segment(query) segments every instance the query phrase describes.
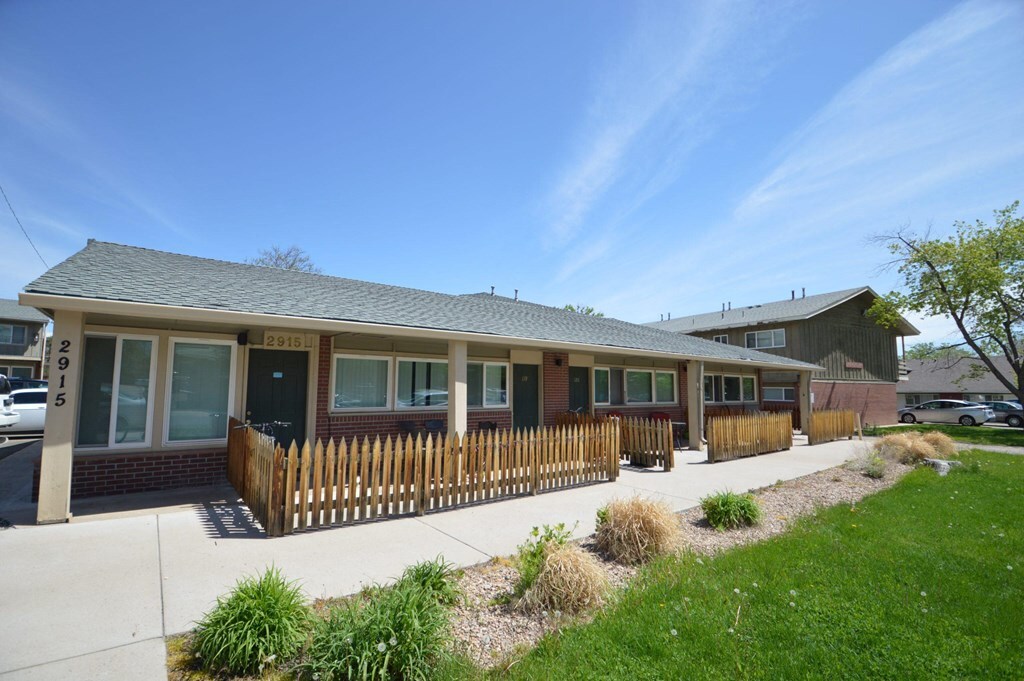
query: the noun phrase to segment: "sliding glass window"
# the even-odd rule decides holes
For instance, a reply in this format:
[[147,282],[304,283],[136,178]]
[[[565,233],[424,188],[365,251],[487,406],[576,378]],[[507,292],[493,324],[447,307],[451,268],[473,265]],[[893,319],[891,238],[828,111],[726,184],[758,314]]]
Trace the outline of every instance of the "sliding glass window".
[[83,372],[79,405],[77,446],[116,447],[149,446],[151,442],[153,391],[155,384],[156,354],[156,339],[152,337],[120,336],[86,336],[83,357]]
[[168,442],[218,441],[226,439],[229,414],[234,393],[235,359],[235,343],[230,341],[182,340],[172,339],[169,367],[166,438]]

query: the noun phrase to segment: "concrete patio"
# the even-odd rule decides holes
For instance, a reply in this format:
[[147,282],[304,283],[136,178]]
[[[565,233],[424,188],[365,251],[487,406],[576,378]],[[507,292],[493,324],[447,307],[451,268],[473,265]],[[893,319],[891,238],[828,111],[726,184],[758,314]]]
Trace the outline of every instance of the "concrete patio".
[[624,468],[618,481],[431,514],[310,532],[277,539],[265,539],[228,487],[90,500],[73,504],[74,520],[64,525],[34,526],[32,505],[25,502],[25,462],[36,447],[29,447],[0,461],[0,480],[5,480],[0,515],[14,525],[0,533],[0,630],[5,632],[0,664],[1,681],[28,679],[166,679],[163,637],[188,630],[238,578],[274,564],[289,578],[299,580],[309,598],[350,594],[365,584],[393,579],[409,564],[439,556],[462,567],[512,553],[535,525],[565,522],[581,537],[593,532],[595,510],[612,498],[637,494],[663,500],[679,511],[695,506],[703,495],[722,489],[744,491],[836,466],[855,454],[865,443],[844,441],[810,447],[799,437],[792,451],[709,465],[701,452],[677,451],[677,467],[670,473]]

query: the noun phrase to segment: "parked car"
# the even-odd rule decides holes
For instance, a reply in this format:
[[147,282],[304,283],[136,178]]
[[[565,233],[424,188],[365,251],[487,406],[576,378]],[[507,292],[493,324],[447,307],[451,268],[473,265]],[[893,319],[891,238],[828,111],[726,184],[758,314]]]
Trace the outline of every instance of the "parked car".
[[994,410],[995,417],[993,421],[1006,423],[1008,426],[1017,428],[1024,427],[1024,408],[1019,402],[1007,401],[987,401],[980,403]]
[[944,423],[958,423],[965,426],[980,425],[994,418],[994,413],[992,409],[976,403],[959,400],[932,400],[913,407],[909,407],[899,410],[899,420],[905,423],[925,422]]
[[10,394],[11,390],[9,380],[2,374],[0,374],[0,397],[2,397],[2,403],[0,403],[0,436],[4,435],[11,427],[16,426],[20,423],[21,417],[19,413],[13,410],[14,401]]
[[36,379],[16,377],[10,377],[8,380],[12,390],[18,390],[32,388],[46,388],[48,385],[48,380],[44,379]]
[[44,428],[46,410],[47,388],[32,388],[12,391],[9,397],[13,402],[12,407],[13,411],[20,415],[20,422],[2,432],[8,433],[15,432],[21,433],[30,432],[42,432]]

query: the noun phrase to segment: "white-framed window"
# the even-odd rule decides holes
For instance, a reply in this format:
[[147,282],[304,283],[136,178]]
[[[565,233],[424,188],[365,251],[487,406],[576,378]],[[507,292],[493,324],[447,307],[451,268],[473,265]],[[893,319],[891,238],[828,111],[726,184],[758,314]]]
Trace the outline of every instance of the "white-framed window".
[[745,347],[749,349],[759,349],[782,348],[786,346],[785,329],[768,330],[749,332],[745,333]]
[[448,408],[448,366],[446,360],[399,358],[397,362],[397,375],[395,395],[395,409],[431,408]]
[[713,335],[713,341],[718,343],[725,344],[729,344],[729,335]]
[[711,403],[734,403],[757,402],[756,380],[754,376],[747,376],[723,374],[704,374],[704,401]]
[[164,442],[168,444],[195,443],[221,443],[226,441],[229,416],[234,399],[236,376],[236,356],[237,346],[236,341],[192,338],[171,338],[168,357],[166,397],[164,408]]
[[676,383],[675,371],[650,369],[614,368],[594,368],[593,397],[595,405],[673,404],[677,402]]
[[112,335],[86,334],[84,341],[76,442],[77,447],[103,447],[107,448],[146,447],[151,446],[158,339],[153,336],[122,334]]
[[33,371],[31,367],[11,367],[8,377],[15,378],[22,378],[29,379],[33,378]]
[[390,393],[392,362],[390,357],[366,355],[335,354],[333,358],[332,379],[331,377],[332,410],[387,410],[391,403]]
[[27,332],[27,328],[22,325],[0,324],[0,344],[7,344],[22,345],[26,344]]
[[507,363],[491,362],[467,362],[467,404],[469,408],[501,408],[508,407],[508,379],[509,367]]
[[918,394],[906,394],[905,399],[905,404],[908,406],[916,406],[925,402],[940,399],[940,394]]
[[776,401],[793,402],[796,398],[796,393],[795,388],[789,387],[763,387],[763,399],[766,401]]

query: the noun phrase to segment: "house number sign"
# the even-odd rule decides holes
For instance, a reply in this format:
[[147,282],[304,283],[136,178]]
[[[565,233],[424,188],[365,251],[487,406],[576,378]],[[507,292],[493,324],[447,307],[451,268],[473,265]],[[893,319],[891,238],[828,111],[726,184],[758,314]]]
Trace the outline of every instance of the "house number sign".
[[282,331],[266,330],[264,337],[264,348],[285,349],[304,350],[308,347],[306,335],[301,333]]
[[57,368],[60,373],[57,375],[58,391],[54,400],[54,407],[63,407],[66,403],[66,394],[64,391],[66,378],[65,373],[69,367],[70,361],[69,357],[71,344],[70,340],[65,339],[60,341],[58,348]]

